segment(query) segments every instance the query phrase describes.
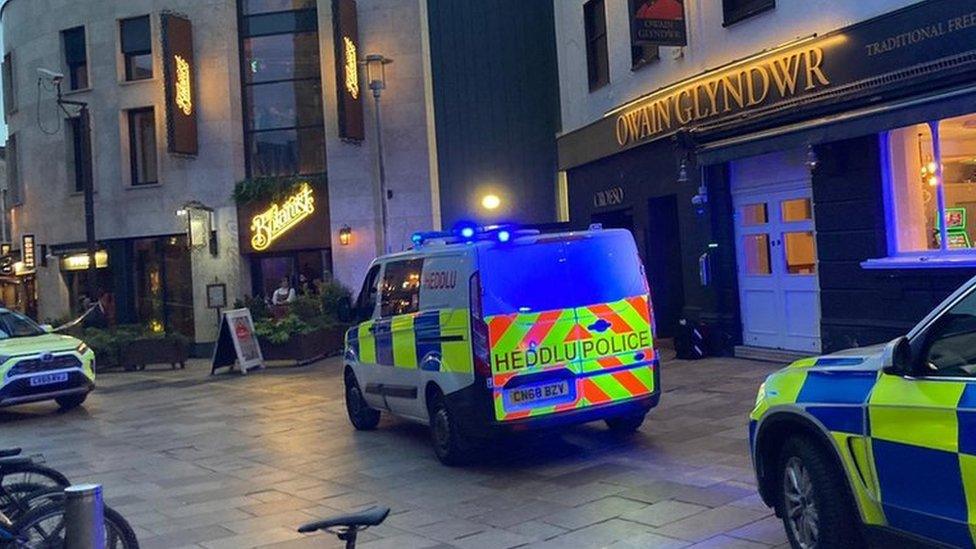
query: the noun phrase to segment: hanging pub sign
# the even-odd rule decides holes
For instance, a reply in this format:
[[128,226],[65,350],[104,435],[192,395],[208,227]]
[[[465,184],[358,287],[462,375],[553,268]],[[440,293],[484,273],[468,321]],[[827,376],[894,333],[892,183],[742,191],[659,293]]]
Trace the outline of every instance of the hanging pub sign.
[[357,8],[355,0],[333,0],[333,15],[335,60],[337,83],[337,117],[340,138],[355,141],[362,141],[364,137],[364,120],[361,81],[359,74],[359,45]]
[[632,41],[634,45],[683,46],[687,46],[687,35],[685,21],[685,13],[683,0],[631,0],[631,17]]
[[22,237],[22,257],[23,269],[29,271],[36,269],[36,242],[34,234],[24,234]]
[[169,153],[195,156],[198,152],[197,118],[195,98],[196,90],[192,28],[191,22],[183,16],[171,13],[162,13],[161,20],[163,51],[163,60],[168,146]]

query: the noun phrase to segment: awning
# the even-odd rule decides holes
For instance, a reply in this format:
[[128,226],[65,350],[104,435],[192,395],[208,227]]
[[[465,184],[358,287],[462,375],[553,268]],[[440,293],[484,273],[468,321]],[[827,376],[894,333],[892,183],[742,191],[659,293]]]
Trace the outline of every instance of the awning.
[[871,134],[928,121],[952,117],[976,112],[976,85],[949,90],[865,107],[733,137],[705,144],[696,150],[699,165],[716,164],[736,159],[760,155],[776,151],[842,140]]

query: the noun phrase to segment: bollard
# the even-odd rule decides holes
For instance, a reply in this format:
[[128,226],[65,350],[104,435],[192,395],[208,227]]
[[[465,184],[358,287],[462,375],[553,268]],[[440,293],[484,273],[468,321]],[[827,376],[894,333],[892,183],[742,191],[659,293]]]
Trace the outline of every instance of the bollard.
[[105,549],[104,505],[101,486],[94,484],[84,484],[71,486],[65,489],[65,549]]

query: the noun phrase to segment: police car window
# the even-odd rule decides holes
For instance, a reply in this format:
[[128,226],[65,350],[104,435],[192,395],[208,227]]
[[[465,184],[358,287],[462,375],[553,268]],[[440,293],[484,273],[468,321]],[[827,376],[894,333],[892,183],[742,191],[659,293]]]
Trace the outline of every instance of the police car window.
[[972,292],[935,321],[926,335],[926,347],[925,358],[927,367],[936,375],[976,377],[976,292]]
[[423,265],[423,259],[411,259],[413,260],[395,261],[387,264],[383,274],[381,309],[381,316],[386,317],[414,313],[419,310],[419,298]]
[[23,337],[30,337],[42,335],[44,332],[36,323],[24,316],[10,312],[0,313],[0,339]]
[[369,272],[365,278],[364,283],[357,301],[357,309],[360,311],[374,311],[377,298],[377,282],[380,266],[376,264]]

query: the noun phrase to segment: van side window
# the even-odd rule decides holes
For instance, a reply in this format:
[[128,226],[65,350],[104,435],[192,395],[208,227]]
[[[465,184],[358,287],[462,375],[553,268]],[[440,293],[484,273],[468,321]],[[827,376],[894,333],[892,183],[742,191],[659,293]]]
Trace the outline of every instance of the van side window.
[[356,302],[356,308],[357,314],[369,319],[372,315],[377,301],[377,287],[380,265],[374,265],[366,275],[363,286]]
[[385,318],[398,315],[416,313],[419,309],[421,275],[423,267],[423,259],[413,259],[392,262],[387,264],[384,272],[382,288],[381,316]]

